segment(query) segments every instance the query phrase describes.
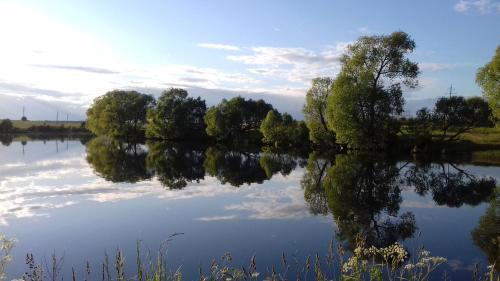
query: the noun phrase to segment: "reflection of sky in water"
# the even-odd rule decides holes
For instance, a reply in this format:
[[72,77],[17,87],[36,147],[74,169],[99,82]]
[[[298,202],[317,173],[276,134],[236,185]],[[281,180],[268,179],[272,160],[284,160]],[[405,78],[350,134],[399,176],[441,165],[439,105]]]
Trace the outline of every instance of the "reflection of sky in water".
[[[170,247],[169,257],[174,264],[183,264],[186,270],[196,272],[199,265],[207,266],[213,258],[217,258],[226,251],[232,251],[236,263],[246,264],[253,254],[257,255],[258,264],[278,263],[282,251],[300,256],[325,252],[329,241],[336,234],[332,216],[312,216],[299,183],[304,173],[304,168],[297,168],[287,176],[277,174],[262,184],[243,185],[238,188],[221,184],[213,177],[207,177],[198,183],[192,183],[180,190],[167,190],[155,179],[132,184],[108,182],[96,175],[85,159],[85,147],[78,141],[59,143],[57,149],[54,141],[45,143],[36,141],[27,143],[23,156],[21,143],[15,141],[9,146],[0,146],[0,230],[19,241],[14,253],[17,258],[10,268],[14,276],[24,273],[24,261],[19,259],[27,252],[33,252],[39,256],[48,255],[54,250],[65,255],[65,269],[69,271],[71,265],[80,265],[83,273],[83,263],[88,259],[98,268],[106,248],[110,253],[119,246],[129,255],[128,261],[133,268],[135,240],[142,239],[145,247],[155,250],[161,242],[172,233],[181,232],[186,234],[176,237]],[[448,257],[457,277],[461,277],[458,270],[470,268],[474,262],[484,262],[484,255],[472,242],[470,234],[488,206],[484,203],[474,207],[464,205],[459,208],[435,205],[430,196],[420,196],[407,187],[402,190],[403,201],[400,212],[411,211],[415,214],[418,230],[422,235],[404,242],[411,248],[423,243],[434,254]],[[500,178],[500,167],[478,167],[466,165],[459,167],[478,175]]]

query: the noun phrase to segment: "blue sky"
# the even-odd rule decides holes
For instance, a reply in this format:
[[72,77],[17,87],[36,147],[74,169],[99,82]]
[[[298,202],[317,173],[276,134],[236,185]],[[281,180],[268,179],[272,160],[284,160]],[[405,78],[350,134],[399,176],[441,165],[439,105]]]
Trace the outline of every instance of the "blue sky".
[[[80,117],[94,97],[116,88],[131,88],[157,94],[163,89],[172,86],[187,88],[194,95],[202,95],[212,104],[224,97],[240,94],[250,97],[267,97],[286,110],[299,111],[310,80],[317,76],[335,76],[341,67],[338,59],[347,45],[363,35],[386,34],[399,30],[409,33],[416,42],[417,50],[410,56],[419,63],[422,71],[419,89],[406,92],[406,100],[428,100],[443,95],[451,83],[460,95],[481,95],[481,90],[473,83],[476,69],[489,61],[500,42],[500,1],[493,0],[361,1],[222,1],[9,1],[0,1],[0,33],[3,37],[0,46],[0,92],[0,117],[15,118],[9,110],[30,101],[34,111],[52,110],[56,107]],[[5,105],[14,101],[12,106]]]

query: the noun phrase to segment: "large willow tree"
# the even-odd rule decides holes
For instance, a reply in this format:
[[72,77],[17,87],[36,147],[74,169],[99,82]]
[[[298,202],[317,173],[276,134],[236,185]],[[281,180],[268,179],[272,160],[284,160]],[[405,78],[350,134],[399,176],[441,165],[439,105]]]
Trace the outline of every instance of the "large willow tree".
[[500,45],[496,50],[495,54],[491,61],[484,66],[485,67],[480,68],[476,76],[476,82],[480,85],[483,90],[485,96],[491,108],[496,121],[495,121],[497,125],[500,124]]
[[337,141],[356,148],[377,148],[384,147],[396,134],[398,130],[396,119],[403,111],[404,100],[402,96],[403,87],[414,87],[418,84],[417,77],[419,72],[417,63],[410,61],[406,56],[414,50],[416,44],[405,32],[395,32],[386,36],[370,36],[362,37],[356,42],[349,46],[347,52],[342,59],[342,68],[333,86],[332,95],[328,98],[327,111],[328,125],[336,133]]

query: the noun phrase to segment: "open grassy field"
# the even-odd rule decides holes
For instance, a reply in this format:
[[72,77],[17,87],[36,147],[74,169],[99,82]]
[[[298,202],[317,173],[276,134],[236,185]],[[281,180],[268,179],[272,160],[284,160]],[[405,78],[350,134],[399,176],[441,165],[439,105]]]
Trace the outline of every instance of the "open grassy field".
[[27,129],[33,126],[47,125],[50,126],[58,127],[62,125],[66,127],[80,127],[83,122],[81,121],[58,121],[60,122],[52,121],[28,121],[16,120],[12,120],[13,124],[14,127],[23,130],[23,129]]
[[462,134],[459,138],[462,140],[469,141],[476,144],[480,144],[499,145],[500,147],[500,127],[497,127],[493,128],[476,128],[466,133]]

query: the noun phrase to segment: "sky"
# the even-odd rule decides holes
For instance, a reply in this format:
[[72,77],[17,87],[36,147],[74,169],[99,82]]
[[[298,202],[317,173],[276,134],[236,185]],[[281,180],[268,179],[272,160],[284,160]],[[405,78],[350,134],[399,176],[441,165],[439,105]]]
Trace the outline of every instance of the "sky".
[[428,105],[437,98],[446,94],[452,84],[456,94],[467,96],[482,95],[474,80],[477,69],[489,61],[500,43],[500,0],[382,0],[378,1],[344,0],[312,0],[308,1],[282,0],[143,1],[97,0],[77,1],[65,0],[27,1],[0,1],[0,118],[19,119],[24,105],[29,119],[55,119],[57,111],[73,120],[84,119],[86,109],[94,98],[114,89],[133,89],[156,96],[169,87],[185,87],[192,96],[203,96],[211,106],[222,99],[240,95],[251,98],[263,98],[283,111],[287,111],[298,117],[312,78],[319,76],[335,76],[340,70],[340,57],[348,44],[365,35],[379,35],[401,30],[407,32],[416,42],[416,50],[409,57],[419,63],[421,71],[419,88],[405,92],[409,113],[417,106]]

